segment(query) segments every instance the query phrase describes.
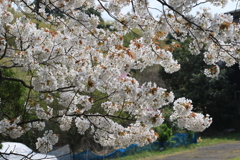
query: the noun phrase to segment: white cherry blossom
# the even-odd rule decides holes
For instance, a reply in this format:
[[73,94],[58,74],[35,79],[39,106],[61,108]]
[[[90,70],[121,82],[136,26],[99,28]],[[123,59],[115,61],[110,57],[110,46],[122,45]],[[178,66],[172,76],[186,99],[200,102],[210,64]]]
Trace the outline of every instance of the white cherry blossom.
[[[162,88],[151,82],[140,83],[133,75],[129,74],[133,69],[143,71],[146,67],[157,65],[163,67],[166,72],[170,74],[182,69],[172,54],[174,47],[181,47],[174,43],[164,47],[160,46],[158,40],[165,40],[170,33],[176,40],[183,41],[187,38],[193,39],[188,50],[194,55],[203,54],[203,60],[209,67],[203,72],[209,77],[217,77],[220,72],[219,61],[224,62],[228,66],[239,64],[240,52],[240,25],[233,22],[233,16],[226,14],[213,14],[207,9],[200,10],[193,16],[191,10],[196,6],[201,5],[200,0],[155,0],[162,8],[155,8],[157,15],[152,15],[149,0],[70,0],[61,0],[57,1],[49,0],[41,1],[40,5],[35,7],[31,0],[1,0],[0,5],[0,60],[7,59],[9,63],[0,63],[0,70],[4,69],[15,68],[28,74],[26,79],[17,79],[13,76],[11,80],[19,82],[28,89],[29,93],[23,108],[27,110],[15,117],[1,117],[0,122],[0,135],[17,138],[33,128],[43,132],[49,120],[54,120],[59,123],[60,130],[69,131],[72,126],[76,126],[79,134],[91,134],[95,141],[104,146],[111,146],[117,148],[123,148],[136,142],[141,146],[155,141],[158,137],[151,128],[161,125],[164,121],[163,112],[164,106],[173,104],[173,112],[170,119],[180,127],[199,132],[209,127],[212,121],[209,115],[205,115],[193,112],[192,101],[185,98],[181,98],[174,101],[174,93]],[[107,12],[114,20],[110,30],[98,28],[100,21],[99,17],[86,14],[85,10],[92,8],[102,12]],[[46,152],[52,149],[52,145],[57,144],[58,138],[52,131],[46,131],[43,138],[38,138],[37,147],[41,152]],[[14,20],[13,15],[10,11],[11,3],[15,4],[24,15]],[[206,0],[205,2],[215,6],[223,7],[227,4],[228,0]],[[129,46],[124,46],[124,36],[131,32],[139,37],[130,41]],[[28,17],[33,17],[51,26],[51,28],[40,28]],[[127,13],[121,13],[124,6],[132,9]],[[128,125],[122,125],[117,123],[119,119],[126,121]],[[8,78],[0,74],[0,81]],[[50,14],[45,11],[55,12],[59,14]],[[135,34],[136,29],[140,32]]]

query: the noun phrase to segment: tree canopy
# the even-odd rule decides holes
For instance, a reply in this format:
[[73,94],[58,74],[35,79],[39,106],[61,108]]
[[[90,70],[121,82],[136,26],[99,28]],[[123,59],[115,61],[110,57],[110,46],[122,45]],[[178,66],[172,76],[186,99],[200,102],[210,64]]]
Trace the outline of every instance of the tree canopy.
[[234,67],[226,67],[223,62],[218,62],[221,71],[216,78],[209,78],[204,75],[204,69],[208,66],[204,62],[199,60],[203,58],[203,54],[193,55],[188,51],[188,47],[192,40],[189,38],[182,42],[178,42],[170,36],[166,43],[172,44],[170,43],[174,42],[182,46],[179,48],[174,48],[173,55],[178,61],[181,65],[181,70],[172,74],[167,74],[161,68],[159,75],[166,83],[167,88],[172,90],[175,94],[175,98],[179,98],[183,96],[190,98],[194,104],[194,111],[210,114],[214,120],[211,128],[214,128],[221,131],[227,128],[234,128],[233,119],[237,120],[238,113],[234,111],[238,110],[234,97],[234,91],[238,90],[239,83],[237,86],[232,79],[238,80],[235,71],[239,71],[239,69],[234,69]]
[[[193,40],[188,47],[188,51],[193,55],[202,55],[200,61],[204,61],[206,65],[203,73],[208,77],[214,78],[218,76],[220,72],[219,61],[224,62],[228,67],[239,63],[239,45],[240,29],[239,24],[234,23],[231,15],[219,13],[213,15],[209,10],[204,9],[193,15],[192,9],[205,3],[221,7],[225,6],[228,0],[208,0],[204,1],[192,0],[152,0],[159,4],[162,8],[153,8],[149,6],[149,0],[38,0],[34,3],[30,0],[0,0],[0,82],[16,82],[25,88],[27,95],[20,107],[25,110],[16,114],[12,114],[7,110],[0,119],[0,136],[5,137],[17,138],[34,129],[44,131],[43,136],[36,139],[36,148],[43,153],[49,151],[58,141],[58,135],[53,132],[48,125],[50,121],[56,123],[62,131],[68,131],[75,126],[80,135],[91,134],[96,142],[104,146],[111,146],[115,148],[123,148],[136,142],[141,146],[155,141],[159,135],[151,128],[159,126],[163,123],[162,108],[167,105],[173,105],[173,111],[170,117],[171,121],[180,127],[200,133],[211,125],[213,119],[207,114],[193,112],[192,101],[184,97],[174,98],[174,93],[153,83],[149,82],[140,85],[138,81],[129,74],[131,70],[144,70],[147,66],[161,65],[168,74],[176,72],[181,68],[179,63],[172,54],[173,49],[180,46],[174,43],[163,48],[157,41],[166,39],[169,34],[179,41],[183,41],[189,37]],[[99,13],[106,12],[113,20],[113,25],[108,27],[100,27],[101,18],[89,10],[91,8]],[[7,74],[3,70],[13,69],[26,73],[28,76],[17,78]],[[23,16],[14,19],[14,15],[10,11],[14,6]],[[51,28],[39,27],[33,19],[48,24]],[[128,34],[133,34],[135,38],[128,43],[124,38]],[[124,14],[120,11],[126,7],[132,8],[128,13]],[[155,10],[158,14],[152,15],[151,10]],[[5,101],[2,105],[8,105]]]

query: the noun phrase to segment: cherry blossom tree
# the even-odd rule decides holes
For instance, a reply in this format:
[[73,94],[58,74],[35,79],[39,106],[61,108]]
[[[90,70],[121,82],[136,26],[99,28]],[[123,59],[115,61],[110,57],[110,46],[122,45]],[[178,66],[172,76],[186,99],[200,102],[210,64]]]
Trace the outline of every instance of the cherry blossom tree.
[[[163,7],[159,8],[153,8],[149,6],[149,0],[36,0],[34,4],[32,0],[0,0],[0,70],[14,68],[28,73],[28,77],[24,79],[6,76],[0,72],[0,81],[17,81],[27,88],[28,95],[23,106],[24,111],[16,117],[3,116],[0,120],[0,136],[9,136],[16,139],[32,129],[44,130],[47,121],[54,121],[58,123],[61,130],[67,131],[73,126],[77,127],[79,134],[91,133],[95,141],[104,146],[112,146],[116,148],[123,148],[136,142],[141,146],[155,141],[158,136],[151,128],[163,124],[162,106],[173,104],[173,112],[170,119],[179,126],[199,133],[211,125],[212,119],[207,115],[193,112],[192,101],[186,98],[174,99],[174,93],[149,82],[140,85],[138,81],[129,74],[132,69],[143,70],[149,66],[160,65],[170,74],[179,70],[180,66],[172,55],[172,47],[162,48],[158,45],[157,40],[164,40],[170,34],[180,41],[184,41],[188,37],[192,37],[192,43],[188,46],[192,54],[196,55],[204,52],[204,61],[209,67],[204,70],[207,77],[216,77],[220,71],[217,62],[222,61],[228,66],[239,63],[239,39],[240,33],[239,24],[233,23],[232,15],[220,14],[213,14],[206,9],[198,12],[195,16],[191,14],[191,9],[204,3],[222,7],[227,4],[227,0],[207,0],[203,1],[195,0],[155,0]],[[57,143],[59,137],[51,130],[46,130],[42,138],[37,139],[36,148],[43,153],[51,150],[53,145]],[[107,12],[114,20],[113,28],[107,29],[96,28],[101,21],[94,15],[88,15],[83,11],[92,8],[100,12]],[[123,47],[123,36],[130,32],[136,34],[133,29],[137,29],[141,31],[140,37],[131,41],[129,47]],[[51,28],[39,28],[30,20],[34,17],[52,26]],[[9,10],[14,5],[25,15],[15,20],[12,14]],[[125,14],[121,13],[122,8],[131,6],[131,11]],[[127,125],[121,125],[118,120],[128,121]],[[55,108],[51,105],[56,101],[60,107]],[[156,15],[151,15],[151,10],[157,11]],[[8,40],[14,40],[14,44],[10,44]],[[97,91],[100,96],[93,96]]]

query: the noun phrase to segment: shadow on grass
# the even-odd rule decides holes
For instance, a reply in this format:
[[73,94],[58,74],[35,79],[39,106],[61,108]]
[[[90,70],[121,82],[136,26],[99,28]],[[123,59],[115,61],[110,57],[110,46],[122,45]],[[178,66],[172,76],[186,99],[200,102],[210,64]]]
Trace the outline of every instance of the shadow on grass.
[[[207,139],[218,139],[222,140],[223,139],[236,141],[240,141],[240,132],[233,132],[229,133],[223,132],[218,132],[214,134],[213,134],[210,136],[207,135],[202,137],[202,138]],[[201,133],[199,136],[201,137]]]

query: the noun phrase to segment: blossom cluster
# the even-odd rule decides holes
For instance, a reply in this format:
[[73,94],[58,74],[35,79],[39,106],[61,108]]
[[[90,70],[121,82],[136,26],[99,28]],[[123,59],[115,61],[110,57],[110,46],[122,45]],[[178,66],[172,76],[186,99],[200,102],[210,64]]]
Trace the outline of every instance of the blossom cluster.
[[[151,128],[161,125],[164,121],[162,110],[164,106],[173,104],[173,112],[170,119],[179,126],[194,131],[202,131],[211,125],[212,120],[209,116],[193,112],[192,102],[184,97],[174,101],[174,94],[166,89],[162,88],[151,82],[140,83],[129,72],[133,70],[143,70],[147,67],[155,65],[161,65],[167,73],[177,72],[181,66],[173,56],[171,47],[160,47],[158,40],[165,40],[169,34],[182,41],[189,37],[192,39],[189,49],[193,55],[203,54],[204,61],[209,67],[203,72],[209,77],[216,77],[220,71],[218,64],[220,60],[230,67],[238,62],[240,46],[238,41],[240,37],[240,25],[233,22],[232,16],[225,14],[213,14],[207,9],[200,11],[195,15],[191,15],[191,10],[196,6],[201,4],[199,0],[161,0],[155,1],[162,5],[157,15],[151,15],[150,0],[70,0],[50,0],[40,1],[38,5],[29,0],[0,0],[0,59],[7,58],[8,64],[0,62],[0,68],[17,68],[27,73],[30,78],[24,84],[22,80],[17,80],[30,89],[29,94],[23,108],[27,110],[14,119],[4,118],[0,120],[0,135],[17,138],[30,129],[35,128],[41,131],[45,129],[46,122],[50,120],[56,120],[61,130],[66,131],[70,130],[72,126],[76,126],[79,134],[92,134],[95,140],[104,146],[112,146],[116,148],[123,148],[133,143],[137,143],[141,146],[156,140],[158,136]],[[36,146],[42,153],[52,149],[52,145],[57,143],[58,137],[51,131],[46,131],[43,138],[39,138]],[[101,12],[106,12],[115,19],[110,29],[99,28],[100,18],[95,15],[89,15],[85,12],[89,7]],[[12,1],[22,12],[23,16],[14,19],[14,15],[10,12]],[[129,47],[124,45],[124,36],[132,32],[140,37],[130,41]],[[41,28],[28,17],[33,17],[49,25],[53,28]],[[206,2],[222,7],[227,4],[227,0],[206,0]],[[129,6],[133,9],[125,14],[121,13],[122,9]],[[128,126],[117,123],[119,119],[127,121]],[[31,114],[31,118],[26,120],[26,114]],[[141,31],[139,36],[133,29]],[[41,94],[36,99],[36,93]],[[14,41],[12,45],[9,40]]]
[[173,106],[174,111],[172,115],[170,117],[171,121],[176,121],[177,125],[181,128],[185,128],[189,130],[192,130],[197,132],[201,132],[206,129],[205,128],[209,127],[212,122],[212,118],[208,117],[210,116],[208,115],[205,116],[199,113],[196,113],[192,111],[193,107],[191,103],[192,103],[192,101],[185,98],[178,98],[174,103],[174,108]]
[[20,120],[20,117],[18,117],[18,118],[10,120],[6,119],[1,120],[0,123],[0,133],[3,135],[9,135],[10,137],[15,139],[21,136],[23,136],[21,135],[25,132],[24,131],[22,127],[17,125],[17,124]]
[[58,139],[58,137],[55,133],[54,135],[52,130],[48,131],[47,130],[44,134],[44,137],[36,139],[39,141],[36,144],[36,148],[42,153],[47,153],[47,152],[52,150],[52,146],[57,143]]

